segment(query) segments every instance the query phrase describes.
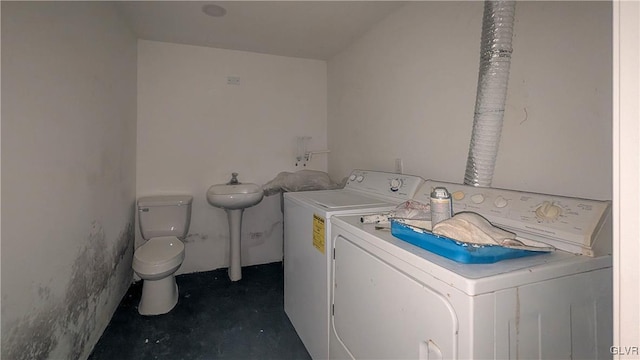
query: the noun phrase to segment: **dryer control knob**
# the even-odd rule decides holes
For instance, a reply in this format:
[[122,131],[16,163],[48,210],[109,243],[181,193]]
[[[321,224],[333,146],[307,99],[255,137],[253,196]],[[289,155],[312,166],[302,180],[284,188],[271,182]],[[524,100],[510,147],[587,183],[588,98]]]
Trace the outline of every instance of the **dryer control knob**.
[[403,183],[401,179],[395,178],[390,181],[390,190],[395,192],[396,191],[397,191],[402,187]]
[[358,175],[355,180],[358,182],[362,182],[364,180],[364,176],[360,175]]
[[354,181],[356,179],[356,175],[355,174],[352,174],[351,176],[350,174],[349,181]]
[[485,199],[483,195],[481,194],[475,194],[471,196],[471,201],[476,204],[478,204],[482,203]]
[[464,199],[465,195],[466,194],[462,191],[454,191],[456,192],[452,193],[452,198],[457,201]]
[[494,201],[494,205],[499,208],[503,208],[507,206],[508,202],[504,197],[500,196],[498,196]]
[[549,201],[545,201],[534,211],[537,217],[542,220],[554,220],[558,218],[561,214],[562,210],[560,207]]

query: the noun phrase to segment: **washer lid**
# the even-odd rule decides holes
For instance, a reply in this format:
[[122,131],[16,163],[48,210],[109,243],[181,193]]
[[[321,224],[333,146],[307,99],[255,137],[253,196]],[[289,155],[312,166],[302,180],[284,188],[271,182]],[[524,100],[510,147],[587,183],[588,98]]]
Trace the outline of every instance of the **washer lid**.
[[313,191],[305,193],[302,195],[311,202],[326,208],[335,209],[350,207],[375,206],[380,206],[393,205],[381,199],[363,195],[349,191],[341,190],[329,190],[327,191]]
[[164,262],[180,255],[184,250],[184,245],[176,236],[167,236],[163,237],[157,237],[149,240],[135,251],[135,258],[139,261],[150,264]]

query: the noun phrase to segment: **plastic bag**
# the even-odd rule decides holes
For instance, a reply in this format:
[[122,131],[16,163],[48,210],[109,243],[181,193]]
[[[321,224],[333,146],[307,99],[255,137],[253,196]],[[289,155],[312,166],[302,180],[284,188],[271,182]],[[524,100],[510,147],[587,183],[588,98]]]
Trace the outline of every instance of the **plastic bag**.
[[339,184],[332,181],[326,172],[311,170],[301,170],[293,173],[289,172],[281,172],[272,180],[263,186],[264,195],[268,196],[283,192],[309,191],[314,190],[325,190],[338,189],[345,186],[343,184]]
[[430,230],[430,221],[431,217],[430,208],[430,204],[424,204],[414,200],[409,200],[397,206],[394,210],[379,214],[365,215],[361,217],[361,222],[364,223],[385,224],[389,224],[391,219],[401,219],[410,221],[414,224],[418,224],[422,226],[428,226]]

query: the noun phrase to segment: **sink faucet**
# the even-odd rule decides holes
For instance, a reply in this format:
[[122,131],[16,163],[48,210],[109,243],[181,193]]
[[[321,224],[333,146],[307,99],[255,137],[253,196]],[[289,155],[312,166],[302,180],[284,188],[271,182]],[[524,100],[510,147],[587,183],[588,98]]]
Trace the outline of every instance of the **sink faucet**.
[[240,183],[237,178],[238,174],[239,173],[234,172],[233,171],[231,180],[226,184],[231,185],[233,185],[240,184]]

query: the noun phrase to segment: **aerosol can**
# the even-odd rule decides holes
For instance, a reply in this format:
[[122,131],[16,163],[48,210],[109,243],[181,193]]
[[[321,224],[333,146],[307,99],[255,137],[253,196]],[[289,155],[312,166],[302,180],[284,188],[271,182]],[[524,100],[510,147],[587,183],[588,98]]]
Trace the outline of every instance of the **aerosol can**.
[[435,187],[431,193],[430,196],[431,225],[434,226],[438,223],[451,217],[453,212],[452,207],[452,199],[450,194],[445,187]]

